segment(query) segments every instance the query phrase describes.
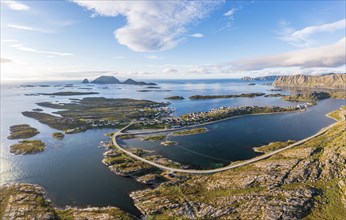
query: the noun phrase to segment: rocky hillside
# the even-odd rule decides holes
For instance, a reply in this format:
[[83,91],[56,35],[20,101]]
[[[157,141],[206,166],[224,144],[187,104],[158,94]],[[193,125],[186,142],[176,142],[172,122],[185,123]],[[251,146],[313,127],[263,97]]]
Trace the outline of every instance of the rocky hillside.
[[210,175],[191,176],[189,180],[179,185],[162,184],[159,188],[133,192],[131,195],[136,205],[144,214],[166,220],[170,216],[179,216],[191,219],[287,219],[343,219],[346,214],[346,163],[345,122],[339,122],[335,127],[324,134],[294,148],[284,151],[269,158],[252,164],[235,169]]
[[12,184],[7,184],[0,187],[0,219],[7,220],[31,219],[44,220],[77,219],[114,220],[133,220],[137,218],[128,214],[115,207],[97,208],[83,208],[85,209],[73,208],[59,209],[52,206],[50,200],[46,197],[46,193],[43,188],[37,185],[22,183],[16,183]]
[[318,88],[339,89],[346,89],[346,74],[327,74],[329,75],[317,76],[300,75],[286,76],[282,76],[278,78],[273,82],[273,86],[284,87],[299,87]]

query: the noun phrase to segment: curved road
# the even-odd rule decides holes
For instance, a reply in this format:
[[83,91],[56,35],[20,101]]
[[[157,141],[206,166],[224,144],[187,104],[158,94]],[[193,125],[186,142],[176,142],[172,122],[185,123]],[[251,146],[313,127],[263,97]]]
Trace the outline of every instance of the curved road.
[[[223,167],[214,169],[206,170],[183,169],[173,168],[158,164],[152,161],[147,160],[124,149],[117,143],[117,137],[122,134],[124,134],[123,131],[133,124],[131,124],[119,130],[113,134],[112,139],[113,145],[118,149],[129,156],[163,170],[174,172],[193,174],[209,174],[224,171],[238,167],[253,163],[259,161],[286,150],[299,145],[324,133],[339,123],[345,121],[345,111],[341,111],[340,114],[342,116],[342,120],[334,123],[322,129],[315,134],[311,136],[296,142],[283,148],[267,153],[251,159],[233,164]],[[150,132],[153,133],[158,133],[156,132]],[[159,131],[162,132],[164,131]]]

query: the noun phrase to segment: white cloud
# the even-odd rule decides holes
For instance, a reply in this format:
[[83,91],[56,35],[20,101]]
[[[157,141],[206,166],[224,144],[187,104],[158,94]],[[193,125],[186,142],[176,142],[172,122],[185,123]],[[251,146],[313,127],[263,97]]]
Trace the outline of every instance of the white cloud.
[[30,9],[30,7],[22,3],[12,0],[4,0],[6,1],[1,1],[1,3],[5,4],[7,7],[13,10],[22,11],[26,11]]
[[204,35],[200,33],[195,33],[188,36],[196,38],[200,38],[204,37]]
[[302,49],[284,53],[270,56],[257,57],[249,59],[244,59],[236,61],[230,62],[230,64],[234,69],[243,70],[258,70],[267,68],[278,67],[299,67],[303,68],[320,67],[335,67],[340,66],[345,64],[346,60],[346,38],[343,39],[334,44],[329,45],[321,47],[311,48]]
[[51,51],[38,50],[36,49],[24,46],[21,44],[15,44],[10,46],[12,47],[22,51],[36,53],[46,54],[60,56],[71,56],[75,54],[70,53],[66,53]]
[[306,27],[300,30],[297,30],[293,29],[287,21],[282,21],[279,23],[281,27],[281,32],[278,34],[280,35],[279,39],[280,39],[291,44],[295,46],[302,47],[308,47],[312,46],[315,42],[311,37],[316,34],[318,33],[325,32],[333,32],[339,30],[344,30],[346,27],[346,19],[341,19],[341,20],[330,23],[320,25],[316,26],[312,26]]
[[165,68],[162,72],[162,73],[167,74],[173,74],[178,72],[178,70],[177,69],[169,68]]
[[28,26],[22,25],[10,24],[6,25],[10,28],[15,29],[29,31],[31,31],[45,33],[50,33],[49,31],[41,29]]
[[188,29],[188,25],[205,17],[222,0],[198,1],[181,0],[179,1],[95,1],[73,0],[77,4],[89,10],[93,11],[95,15],[108,16],[116,17],[121,15],[125,17],[127,23],[122,27],[114,31],[115,37],[119,43],[126,46],[133,51],[145,52],[152,51],[160,51],[170,49],[175,47],[184,40],[183,35]]
[[317,73],[318,71],[329,72],[342,72],[342,66],[345,71],[346,59],[346,38],[344,38],[333,44],[321,47],[309,48],[301,49],[283,53],[274,55],[257,57],[237,60],[226,63],[215,65],[208,65],[193,67],[187,72],[195,74],[214,74],[227,73],[242,74],[246,73],[257,74],[261,73],[262,75],[267,72],[271,72],[278,74]]
[[157,56],[153,55],[149,55],[151,56],[147,56],[146,58],[152,60],[161,60],[165,58]]
[[240,9],[234,8],[231,9],[225,13],[223,15],[227,17],[232,17],[233,20],[233,15],[236,14],[234,13]]
[[10,59],[1,57],[0,59],[0,63],[12,63],[12,60]]

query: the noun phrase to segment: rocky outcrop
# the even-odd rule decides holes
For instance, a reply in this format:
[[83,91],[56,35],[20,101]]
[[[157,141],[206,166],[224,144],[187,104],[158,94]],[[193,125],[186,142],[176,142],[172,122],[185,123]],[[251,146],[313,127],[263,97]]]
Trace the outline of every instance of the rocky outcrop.
[[51,201],[47,198],[45,190],[41,187],[37,185],[25,183],[16,183],[12,184],[6,184],[1,186],[0,191],[0,203],[1,210],[0,215],[0,219],[7,220],[18,220],[35,219],[39,220],[70,219],[75,219],[116,220],[120,219],[125,220],[132,220],[136,219],[135,217],[122,211],[118,208],[114,207],[109,207],[99,208],[95,207],[91,208],[74,208],[60,209],[53,207]]
[[329,75],[316,76],[300,75],[286,76],[282,76],[278,78],[273,82],[273,86],[284,87],[298,87],[317,88],[338,89],[346,89],[346,74],[327,74]]
[[82,82],[83,83],[89,83],[89,80],[85,78]]

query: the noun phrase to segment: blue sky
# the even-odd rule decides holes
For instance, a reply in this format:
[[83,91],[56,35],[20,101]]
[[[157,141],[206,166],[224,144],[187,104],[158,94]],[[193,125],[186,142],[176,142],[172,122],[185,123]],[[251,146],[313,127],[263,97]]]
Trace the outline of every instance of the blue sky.
[[346,24],[345,1],[224,1],[220,0],[204,1],[85,1],[81,0],[59,1],[25,1],[1,0],[1,80],[69,79],[92,78],[102,74],[138,78],[238,78],[244,76],[255,76],[277,74],[314,74],[330,72],[345,72],[345,28]]

